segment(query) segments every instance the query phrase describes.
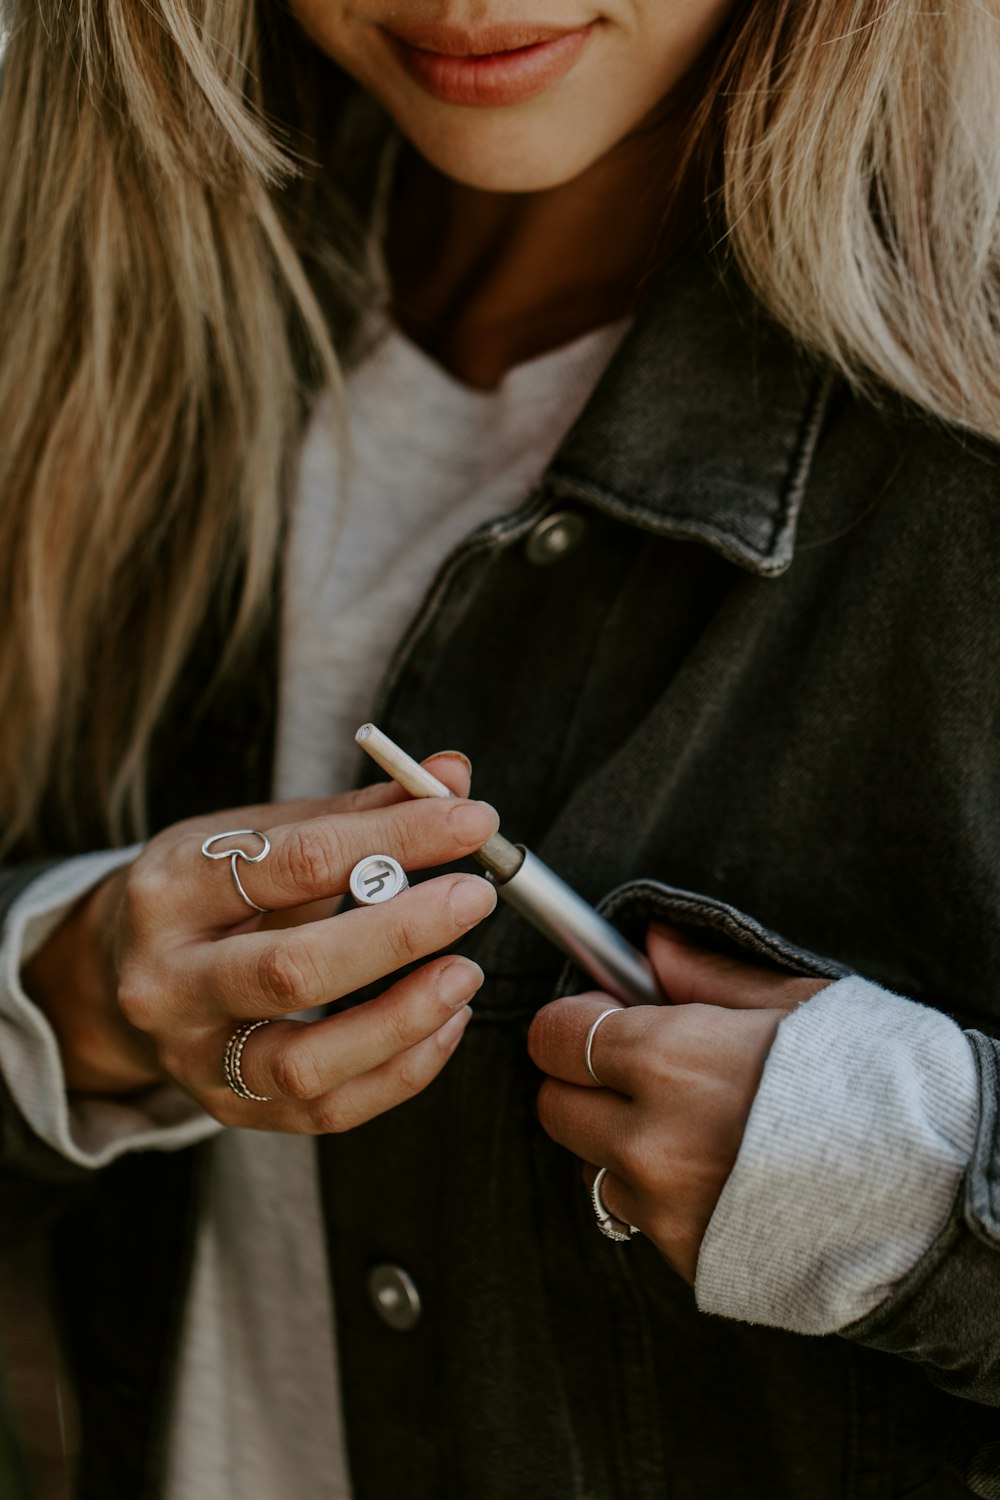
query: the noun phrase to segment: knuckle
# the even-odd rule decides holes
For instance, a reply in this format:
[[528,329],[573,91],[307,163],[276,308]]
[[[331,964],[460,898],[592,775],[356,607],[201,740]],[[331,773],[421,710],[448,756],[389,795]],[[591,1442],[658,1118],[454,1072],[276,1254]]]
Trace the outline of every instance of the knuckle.
[[425,936],[423,927],[415,915],[397,908],[392,937],[392,947],[397,966],[411,962],[422,956],[425,949]]
[[145,857],[141,856],[130,869],[125,885],[123,899],[126,917],[131,925],[142,926],[150,910],[154,911],[162,905],[171,883],[164,863],[148,853]]
[[144,1032],[151,1029],[156,1009],[156,996],[150,983],[148,974],[143,966],[126,960],[121,966],[118,977],[116,997],[118,1007],[125,1020],[133,1027]]
[[378,836],[387,849],[398,851],[396,857],[406,861],[407,857],[417,853],[425,841],[424,832],[428,817],[434,817],[435,799],[423,800],[410,800],[379,810],[378,827]]
[[315,986],[315,972],[313,964],[306,957],[302,949],[295,950],[288,942],[264,950],[258,964],[258,981],[261,991],[284,1010],[294,1010],[306,1007]]
[[293,888],[305,888],[317,895],[332,894],[339,882],[340,866],[337,849],[337,840],[328,823],[322,828],[314,822],[301,824],[291,830],[282,844],[281,860],[283,871]]
[[661,1073],[672,1071],[671,1064],[680,1066],[697,1057],[726,1024],[731,1013],[722,1008],[699,1002],[672,1009],[650,1033],[651,1055],[655,1056]]
[[394,1054],[412,1045],[413,1041],[408,1013],[404,1004],[398,1001],[385,1002],[380,1019],[384,1030],[386,1041]]
[[397,1091],[402,1099],[409,1099],[421,1092],[429,1080],[427,1068],[413,1055],[404,1055],[398,1059],[394,1069]]
[[317,1103],[310,1114],[314,1132],[318,1134],[343,1134],[362,1122],[357,1113],[337,1094],[327,1096]]
[[280,1096],[303,1102],[315,1099],[322,1091],[322,1081],[319,1068],[311,1047],[305,1040],[296,1039],[281,1046],[271,1061],[273,1088]]

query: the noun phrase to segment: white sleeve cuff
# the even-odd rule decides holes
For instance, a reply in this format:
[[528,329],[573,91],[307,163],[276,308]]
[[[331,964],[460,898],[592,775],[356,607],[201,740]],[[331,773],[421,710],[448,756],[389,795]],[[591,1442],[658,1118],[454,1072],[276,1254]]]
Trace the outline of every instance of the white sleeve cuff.
[[929,1248],[947,1220],[973,1148],[978,1112],[978,1087],[972,1051],[961,1029],[945,1015],[853,976],[832,984],[781,1021],[734,1167],[721,1195],[701,1247],[695,1287],[698,1305],[704,1312],[815,1335],[833,1333],[875,1309]]
[[126,1152],[148,1149],[172,1150],[189,1146],[222,1128],[177,1086],[166,1084],[127,1098],[92,1098],[68,1100],[58,1044],[46,1017],[27,997],[19,978],[23,968],[77,901],[108,875],[137,857],[138,847],[77,856],[54,867],[27,886],[11,908],[0,943],[0,1067],[16,1105],[35,1134],[69,1160],[87,1168],[103,1167]]

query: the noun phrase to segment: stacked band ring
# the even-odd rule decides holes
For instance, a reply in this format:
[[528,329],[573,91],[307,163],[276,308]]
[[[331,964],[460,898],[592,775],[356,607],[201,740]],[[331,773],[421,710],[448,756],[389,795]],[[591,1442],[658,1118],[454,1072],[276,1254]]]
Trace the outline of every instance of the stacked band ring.
[[262,1018],[244,1022],[234,1031],[227,1044],[224,1059],[224,1070],[225,1080],[232,1092],[241,1099],[259,1102],[270,1102],[272,1096],[265,1096],[254,1092],[247,1087],[242,1074],[242,1056],[247,1040],[254,1031],[270,1023],[270,1018]]

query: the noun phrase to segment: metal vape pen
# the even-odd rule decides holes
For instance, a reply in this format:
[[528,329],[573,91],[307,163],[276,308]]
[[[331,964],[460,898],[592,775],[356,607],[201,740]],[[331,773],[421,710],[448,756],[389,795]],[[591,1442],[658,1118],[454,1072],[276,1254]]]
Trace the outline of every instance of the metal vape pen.
[[[475,854],[498,889],[498,895],[587,973],[605,992],[626,1004],[662,1004],[664,999],[648,960],[547,865],[522,846],[514,844],[497,833]],[[451,792],[372,723],[358,729],[355,740],[393,779],[414,797],[451,797]]]

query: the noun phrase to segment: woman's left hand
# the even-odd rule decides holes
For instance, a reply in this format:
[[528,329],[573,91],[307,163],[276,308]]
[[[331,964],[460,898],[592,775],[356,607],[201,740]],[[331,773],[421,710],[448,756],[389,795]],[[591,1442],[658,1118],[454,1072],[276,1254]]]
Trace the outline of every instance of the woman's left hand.
[[648,939],[648,954],[669,1002],[662,1006],[634,1006],[604,1020],[595,1035],[591,1061],[603,1087],[595,1084],[585,1069],[585,1041],[595,1019],[615,1001],[600,992],[562,998],[540,1010],[528,1033],[531,1058],[548,1076],[539,1094],[539,1118],[548,1135],[585,1161],[584,1177],[589,1187],[601,1166],[607,1168],[601,1191],[607,1211],[644,1232],[683,1279],[693,1285],[703,1235],[737,1155],[746,1123],[778,1025],[784,1016],[830,982],[793,977],[698,949],[663,927],[652,927]]

